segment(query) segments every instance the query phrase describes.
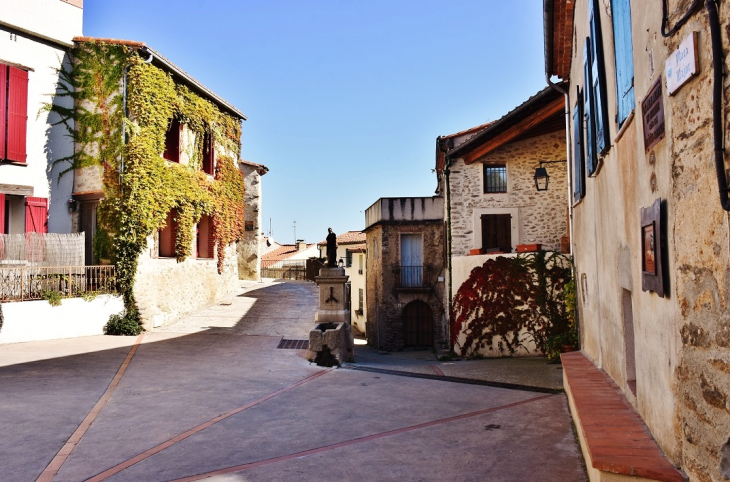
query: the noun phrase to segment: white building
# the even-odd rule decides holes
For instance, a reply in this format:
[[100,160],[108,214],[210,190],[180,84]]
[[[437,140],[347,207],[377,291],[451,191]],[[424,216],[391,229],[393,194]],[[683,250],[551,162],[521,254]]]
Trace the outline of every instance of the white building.
[[[43,111],[43,105],[50,100],[49,94],[58,93],[59,76],[56,69],[68,63],[68,52],[73,46],[72,38],[82,34],[83,0],[0,0],[0,118],[0,224],[0,233],[17,234],[31,231],[65,233],[71,232],[72,226],[68,203],[72,193],[73,174],[69,173],[59,179],[59,174],[71,165],[64,162],[55,163],[73,154],[74,145],[64,125],[51,125],[59,120],[56,114]],[[55,97],[56,104],[71,108],[74,102],[71,98]]]

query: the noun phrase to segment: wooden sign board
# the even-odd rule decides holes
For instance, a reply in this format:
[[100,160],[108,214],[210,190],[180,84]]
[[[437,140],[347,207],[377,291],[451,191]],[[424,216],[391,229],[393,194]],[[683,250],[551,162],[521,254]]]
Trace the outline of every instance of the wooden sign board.
[[657,80],[647,95],[642,102],[642,110],[645,152],[647,152],[665,137],[665,124],[663,102],[661,78]]
[[641,208],[640,212],[641,220],[641,245],[642,291],[652,291],[661,297],[665,297],[663,265],[663,255],[666,244],[663,235],[661,209],[661,199],[656,199],[652,206],[648,208]]
[[670,54],[665,63],[665,68],[667,88],[669,95],[673,95],[678,89],[698,73],[699,69],[698,63],[697,42],[697,32],[691,32],[689,36],[680,44],[677,50]]

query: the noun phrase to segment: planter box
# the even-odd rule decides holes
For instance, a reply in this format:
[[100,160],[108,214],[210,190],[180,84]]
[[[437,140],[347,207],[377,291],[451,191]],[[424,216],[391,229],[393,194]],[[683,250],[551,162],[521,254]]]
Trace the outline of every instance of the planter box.
[[516,248],[517,252],[521,253],[530,252],[535,252],[540,250],[542,246],[541,244],[520,244],[522,245],[517,245]]
[[475,249],[471,249],[469,252],[469,256],[478,255],[484,254],[483,249],[481,248],[477,248]]

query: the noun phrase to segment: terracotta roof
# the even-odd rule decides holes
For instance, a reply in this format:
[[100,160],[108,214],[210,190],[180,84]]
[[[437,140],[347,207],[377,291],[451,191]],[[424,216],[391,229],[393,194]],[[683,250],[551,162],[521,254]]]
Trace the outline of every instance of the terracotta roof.
[[494,121],[491,121],[480,125],[448,135],[441,136],[441,138],[452,138],[479,131],[489,126]]
[[543,0],[545,58],[545,70],[548,75],[556,76],[564,80],[569,79],[573,42],[574,0]]
[[241,159],[238,160],[239,164],[241,164],[253,167],[258,170],[259,174],[262,175],[266,174],[269,170],[269,168],[262,164],[259,164],[248,161]]
[[[361,231],[349,231],[337,236],[337,245],[353,244],[357,244],[364,243],[366,239],[366,234]],[[326,245],[326,239],[318,243],[319,246]]]
[[355,245],[351,246],[348,246],[347,250],[352,253],[362,253],[366,252],[367,247],[366,243],[363,243]]
[[247,118],[242,112],[226,101],[167,59],[154,50],[149,47],[143,42],[128,40],[109,38],[101,38],[82,36],[76,36],[72,40],[77,43],[93,42],[126,46],[145,51],[143,55],[153,55],[155,60],[167,70],[178,76],[181,80],[194,90],[208,98],[225,110],[241,119],[246,120]]
[[[297,245],[282,245],[282,246],[263,255],[261,266],[263,267],[267,267],[272,265],[279,261],[285,260],[300,252]],[[314,243],[306,245],[306,249],[311,248],[314,244]]]

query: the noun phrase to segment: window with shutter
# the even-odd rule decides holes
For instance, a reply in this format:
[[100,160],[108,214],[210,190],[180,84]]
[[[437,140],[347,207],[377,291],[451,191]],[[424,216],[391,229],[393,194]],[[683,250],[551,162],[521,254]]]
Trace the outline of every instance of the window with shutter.
[[494,252],[503,252],[508,253],[512,251],[511,228],[511,220],[512,216],[509,214],[485,214],[481,216],[482,240],[482,247],[485,253]]
[[211,133],[206,133],[204,136],[203,149],[203,153],[202,168],[205,173],[210,175],[214,175],[215,163],[215,150],[212,135]]
[[[591,65],[591,99],[593,111],[595,134],[595,138],[597,153],[604,154],[610,146],[609,132],[607,116],[606,87],[604,60],[600,19],[600,9],[597,0],[590,1],[590,10],[589,17],[591,41],[590,43],[591,51],[590,59]],[[589,169],[589,175],[593,175],[596,169]],[[593,167],[597,167],[597,162]]]
[[26,197],[25,200],[26,211],[25,216],[25,232],[47,233],[48,201],[46,198],[32,197]]
[[170,258],[176,256],[176,251],[175,246],[177,230],[177,223],[175,219],[176,211],[173,210],[168,213],[165,227],[159,231],[159,257],[166,257]]
[[14,67],[9,67],[8,73],[7,118],[7,135],[6,146],[7,152],[6,159],[10,161],[26,163],[26,141],[27,119],[28,87],[28,72]]
[[577,89],[577,101],[573,113],[573,158],[574,162],[572,176],[573,174],[573,199],[574,203],[579,202],[585,194],[584,169],[585,160],[584,155],[584,142],[582,121],[583,119],[583,113],[581,108],[583,104],[581,89]]
[[180,159],[180,141],[181,125],[177,119],[172,119],[168,127],[165,140],[165,150],[163,154],[163,158],[173,162],[179,163]]
[[586,156],[585,161],[589,175],[595,172],[598,162],[595,131],[595,121],[592,98],[593,98],[592,81],[591,56],[591,38],[586,38],[583,55],[584,82],[583,115],[585,119],[585,142]]
[[8,66],[0,63],[0,159],[6,159],[6,133],[7,131],[6,126],[7,94],[6,85],[7,87],[7,80]]
[[201,217],[197,227],[197,250],[198,252],[197,257],[203,259],[210,259],[214,257],[214,242],[212,234],[212,218],[204,214]]
[[616,119],[620,129],[635,106],[634,89],[634,76],[633,53],[631,30],[630,0],[612,0],[611,5],[613,28],[617,99],[617,112]]

